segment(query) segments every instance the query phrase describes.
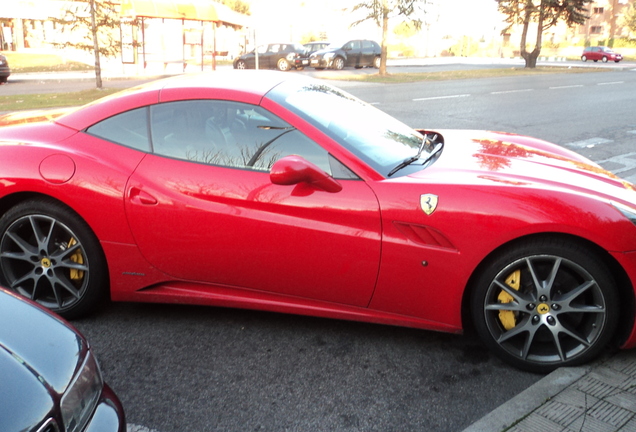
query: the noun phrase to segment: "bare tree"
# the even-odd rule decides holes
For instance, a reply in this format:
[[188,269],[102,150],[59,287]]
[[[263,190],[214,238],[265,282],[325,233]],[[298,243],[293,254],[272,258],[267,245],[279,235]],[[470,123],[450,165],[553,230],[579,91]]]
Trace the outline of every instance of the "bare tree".
[[96,88],[102,88],[101,65],[101,57],[112,57],[120,53],[120,21],[118,5],[113,0],[74,0],[66,3],[67,7],[65,16],[53,20],[60,25],[67,36],[65,40],[54,45],[59,48],[72,48],[94,53],[95,59]]
[[396,17],[401,16],[405,18],[412,18],[411,22],[417,29],[421,28],[422,21],[420,17],[414,16],[419,12],[424,13],[423,7],[427,2],[427,0],[366,0],[354,6],[350,11],[365,11],[367,16],[354,22],[352,26],[358,25],[365,21],[372,20],[382,29],[381,54],[381,61],[379,70],[379,74],[383,76],[386,75],[388,24],[390,19]]
[[[593,0],[495,0],[498,4],[499,11],[507,16],[506,21],[509,25],[508,29],[514,25],[522,25],[522,32],[520,46],[520,52],[525,61],[525,68],[535,68],[537,60],[541,50],[543,32],[564,20],[569,27],[576,24],[583,24],[588,17],[585,12],[589,11],[584,7]],[[532,25],[536,30],[536,38],[533,50],[528,52],[527,43],[528,34]]]

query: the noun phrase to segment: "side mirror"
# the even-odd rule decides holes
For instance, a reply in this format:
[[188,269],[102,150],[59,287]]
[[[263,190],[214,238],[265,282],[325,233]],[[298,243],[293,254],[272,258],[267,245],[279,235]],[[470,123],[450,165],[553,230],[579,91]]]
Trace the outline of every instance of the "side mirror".
[[282,158],[275,162],[270,171],[270,178],[273,184],[282,185],[295,185],[301,183],[306,183],[319,189],[332,193],[338,192],[342,190],[341,184],[328,174],[314,164],[299,156],[295,155],[291,155]]

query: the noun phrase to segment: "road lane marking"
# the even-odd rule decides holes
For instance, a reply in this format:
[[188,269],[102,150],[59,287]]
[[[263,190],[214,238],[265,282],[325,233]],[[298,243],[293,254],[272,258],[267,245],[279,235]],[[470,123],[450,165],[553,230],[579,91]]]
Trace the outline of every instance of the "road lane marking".
[[584,87],[584,85],[570,85],[566,86],[561,86],[549,87],[549,89],[564,89],[573,88]]
[[503,94],[514,93],[527,92],[534,91],[534,89],[521,89],[519,90],[515,90],[501,91],[493,92],[489,93],[494,95],[497,94]]
[[468,97],[471,95],[469,94],[461,94],[457,95],[441,96],[436,97],[420,98],[411,99],[414,101],[419,101],[436,100],[440,99],[457,98]]
[[615,82],[609,82],[597,83],[597,85],[609,85],[622,84],[625,82],[623,81],[619,81]]
[[563,144],[568,147],[585,148],[589,148],[593,147],[597,145],[611,143],[615,141],[604,138],[596,137],[585,140]]

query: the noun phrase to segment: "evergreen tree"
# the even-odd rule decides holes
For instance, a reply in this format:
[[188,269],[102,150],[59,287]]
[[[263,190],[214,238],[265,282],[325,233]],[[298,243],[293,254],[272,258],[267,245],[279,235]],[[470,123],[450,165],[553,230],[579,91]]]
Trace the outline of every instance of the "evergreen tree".
[[[525,61],[525,68],[535,68],[542,45],[542,36],[544,31],[556,25],[560,21],[565,21],[568,26],[572,26],[576,24],[583,24],[588,17],[585,12],[589,11],[584,7],[593,0],[495,0],[498,4],[499,11],[505,15],[509,28],[515,25],[522,25],[520,52]],[[533,51],[528,51],[527,46],[528,33],[532,25],[536,30],[536,38]]]

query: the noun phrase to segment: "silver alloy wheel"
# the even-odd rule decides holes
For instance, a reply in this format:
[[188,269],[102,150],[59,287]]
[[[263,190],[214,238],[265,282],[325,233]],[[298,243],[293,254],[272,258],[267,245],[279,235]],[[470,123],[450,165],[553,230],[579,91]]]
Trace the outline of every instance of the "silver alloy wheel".
[[603,63],[607,63],[608,62],[608,58],[607,56],[603,56],[602,61]]
[[336,57],[333,62],[333,68],[336,70],[342,70],[344,67],[344,61],[342,57]]
[[281,71],[286,71],[290,70],[290,64],[288,60],[283,58],[282,58],[278,60],[277,64],[277,68]]
[[238,62],[237,60],[237,69],[243,70],[246,69],[246,64],[243,60],[239,60]]
[[21,217],[13,222],[3,234],[0,243],[0,266],[8,287],[22,295],[54,311],[60,311],[71,308],[83,298],[90,280],[90,268],[87,254],[77,235],[68,227],[59,221],[47,215],[34,214]]
[[587,61],[587,58],[584,54],[581,58],[582,61],[585,62]]
[[553,255],[535,255],[516,260],[501,270],[490,284],[483,302],[485,322],[492,338],[505,352],[521,361],[544,365],[562,363],[585,354],[591,347],[595,346],[607,323],[607,312],[605,294],[597,281],[584,268],[572,261]]
[[381,57],[375,57],[374,60],[373,64],[374,68],[379,69],[381,65]]

